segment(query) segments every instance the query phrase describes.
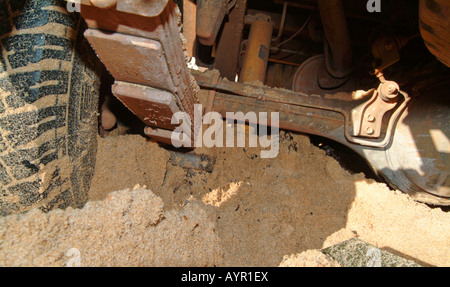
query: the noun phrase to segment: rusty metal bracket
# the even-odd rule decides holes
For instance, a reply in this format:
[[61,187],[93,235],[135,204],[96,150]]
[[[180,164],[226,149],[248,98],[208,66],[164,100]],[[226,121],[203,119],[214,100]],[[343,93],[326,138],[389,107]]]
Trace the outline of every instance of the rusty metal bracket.
[[[387,102],[382,99],[380,90],[383,85],[382,83],[378,90],[374,92],[372,98],[367,102],[362,105],[357,107],[352,110],[353,128],[351,135],[348,128],[345,129],[347,141],[361,145],[371,147],[377,147],[381,148],[385,147],[389,144],[394,128],[395,123],[401,114],[405,109],[410,99],[408,95],[403,92],[398,92],[403,98],[400,104],[397,102]],[[383,119],[386,114],[395,108],[394,111],[387,120],[387,125],[385,129],[385,135],[383,139],[379,140],[382,133]],[[378,139],[377,141],[363,139],[365,138]]]
[[[357,136],[371,138],[379,138],[381,134],[382,124],[382,120],[385,114],[391,110],[394,109],[397,104],[395,98],[391,99],[384,97],[381,90],[383,86],[389,85],[392,83],[385,83],[380,85],[379,89],[375,92],[370,100],[362,105],[353,109],[352,111],[353,127],[353,131],[352,135]],[[392,85],[396,85],[394,82]]]
[[381,133],[382,123],[382,119],[385,114],[396,106],[396,103],[386,103],[379,97],[378,92],[375,92],[371,100],[359,107],[353,109],[352,114],[353,121],[354,123],[352,136],[358,136],[372,138],[379,138]]
[[[389,144],[396,121],[407,105],[409,98],[407,94],[400,91],[393,91],[402,97],[395,97],[385,94],[387,89],[393,82],[382,83],[378,88],[366,92],[358,91],[356,97],[361,99],[355,100],[342,100],[332,97],[322,97],[262,86],[256,86],[219,79],[216,84],[211,83],[211,78],[200,73],[193,73],[200,87],[224,92],[231,95],[230,101],[237,97],[252,99],[267,104],[272,103],[281,106],[278,111],[282,112],[291,109],[287,107],[299,106],[306,109],[306,113],[311,115],[310,122],[321,121],[336,121],[335,117],[312,116],[319,110],[335,112],[341,114],[344,118],[343,122],[340,126],[344,125],[344,132],[345,138],[348,142],[369,147],[384,148]],[[318,126],[328,126],[323,130],[317,130],[313,133],[328,137],[328,133],[332,124],[318,124]],[[306,123],[305,126],[297,126],[292,129],[300,131],[308,130],[310,123]],[[373,125],[374,134],[370,135],[367,133],[369,125]],[[372,113],[380,117],[373,122],[369,121],[373,119],[368,115]],[[383,129],[383,122],[387,122],[384,131],[385,136],[380,139]],[[383,92],[385,98],[392,97],[388,103],[383,99]],[[283,123],[279,126],[289,126],[289,124]],[[294,119],[287,119],[288,122],[294,122]],[[221,110],[215,106],[213,110]],[[366,126],[365,132],[360,131]],[[345,97],[352,98],[352,94]],[[393,110],[392,114],[387,113]],[[277,111],[275,107],[271,109]],[[222,92],[221,97],[225,96]]]

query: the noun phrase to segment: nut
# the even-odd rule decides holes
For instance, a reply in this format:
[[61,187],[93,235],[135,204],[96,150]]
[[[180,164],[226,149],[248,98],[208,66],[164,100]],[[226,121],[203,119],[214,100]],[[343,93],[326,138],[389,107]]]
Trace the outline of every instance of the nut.
[[393,83],[389,84],[387,90],[388,88],[388,93],[390,94],[394,94],[398,93],[398,91],[397,87],[393,84],[391,84]]
[[400,91],[398,84],[392,81],[387,81],[382,85],[381,90],[381,95],[384,101],[390,101],[396,99],[399,93],[399,89]]

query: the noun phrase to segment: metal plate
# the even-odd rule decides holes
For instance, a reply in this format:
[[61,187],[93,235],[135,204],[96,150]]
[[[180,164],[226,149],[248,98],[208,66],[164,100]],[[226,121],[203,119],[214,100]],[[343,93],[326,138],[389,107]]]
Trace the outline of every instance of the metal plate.
[[174,92],[175,87],[171,77],[163,51],[160,43],[154,40],[117,33],[108,33],[100,30],[88,29],[85,33],[86,37],[108,70],[117,81],[127,82],[150,86]]
[[117,82],[113,85],[112,90],[113,94],[138,117],[148,126],[159,127],[170,130],[175,129],[178,125],[171,124],[171,121],[173,114],[180,111],[175,102],[174,96],[170,93],[166,91],[154,89],[149,87],[122,82]]

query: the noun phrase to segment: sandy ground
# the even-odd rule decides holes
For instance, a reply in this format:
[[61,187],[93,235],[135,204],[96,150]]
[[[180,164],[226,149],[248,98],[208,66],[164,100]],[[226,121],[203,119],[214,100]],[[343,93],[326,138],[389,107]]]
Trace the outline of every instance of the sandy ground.
[[0,219],[0,265],[61,265],[73,264],[73,258],[82,266],[309,266],[338,266],[331,258],[322,255],[318,250],[355,237],[427,266],[450,266],[450,214],[416,202],[400,192],[391,190],[383,184],[365,178],[363,174],[353,175],[342,169],[336,161],[311,144],[307,136],[281,133],[280,155],[274,159],[261,159],[259,148],[232,148],[198,149],[195,153],[208,155],[216,159],[213,172],[188,170],[171,164],[169,152],[155,143],[136,135],[100,138],[95,174],[90,193],[90,202],[81,210],[53,211],[47,214],[34,210],[26,215],[15,215]]

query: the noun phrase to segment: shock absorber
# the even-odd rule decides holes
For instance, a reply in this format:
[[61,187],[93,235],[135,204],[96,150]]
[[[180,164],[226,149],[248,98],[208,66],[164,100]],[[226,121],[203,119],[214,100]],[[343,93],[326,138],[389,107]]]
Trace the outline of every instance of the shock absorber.
[[247,47],[239,80],[241,82],[260,81],[264,83],[269,55],[273,29],[271,20],[269,16],[262,14],[257,14],[255,19],[251,25]]

